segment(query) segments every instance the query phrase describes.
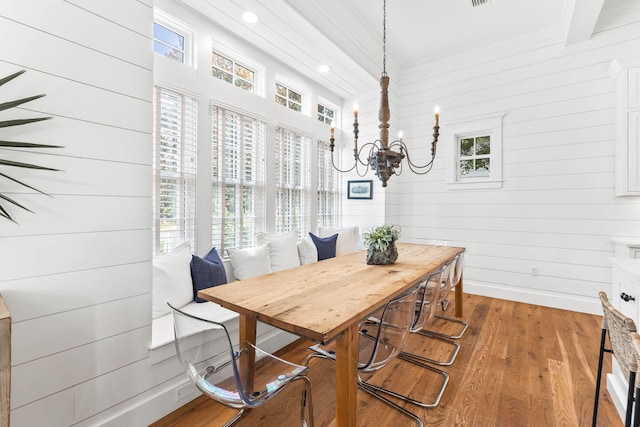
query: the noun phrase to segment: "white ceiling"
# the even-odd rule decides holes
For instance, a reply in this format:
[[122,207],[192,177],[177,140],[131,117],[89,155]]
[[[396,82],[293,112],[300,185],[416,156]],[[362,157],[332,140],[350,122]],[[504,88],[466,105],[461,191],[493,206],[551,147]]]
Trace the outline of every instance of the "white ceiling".
[[[180,0],[186,4],[304,74],[308,75],[342,96],[346,97],[375,87],[382,68],[382,0]],[[590,37],[605,0],[489,0],[484,4],[474,7],[471,0],[387,0],[387,70],[391,73],[507,40],[521,37],[527,33],[546,34],[548,38],[567,43],[580,42]],[[256,24],[245,24],[240,15],[247,10],[257,13],[261,20]],[[324,63],[331,67],[331,72],[322,74],[317,71],[317,66]]]

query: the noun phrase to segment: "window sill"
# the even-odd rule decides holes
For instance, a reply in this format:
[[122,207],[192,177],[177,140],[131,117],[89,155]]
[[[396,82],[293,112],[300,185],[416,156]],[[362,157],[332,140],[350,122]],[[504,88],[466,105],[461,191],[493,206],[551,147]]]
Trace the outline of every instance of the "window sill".
[[474,180],[476,181],[462,182],[447,182],[447,190],[464,190],[487,189],[498,189],[502,188],[503,180]]

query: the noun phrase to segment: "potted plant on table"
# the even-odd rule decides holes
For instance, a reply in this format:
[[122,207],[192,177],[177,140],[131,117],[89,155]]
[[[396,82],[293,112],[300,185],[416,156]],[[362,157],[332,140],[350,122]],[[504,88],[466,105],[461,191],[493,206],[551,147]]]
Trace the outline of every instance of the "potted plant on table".
[[398,257],[398,252],[395,243],[400,236],[400,227],[397,225],[388,225],[373,226],[370,231],[363,233],[363,238],[364,244],[367,249],[366,263],[370,265],[385,265],[394,264]]

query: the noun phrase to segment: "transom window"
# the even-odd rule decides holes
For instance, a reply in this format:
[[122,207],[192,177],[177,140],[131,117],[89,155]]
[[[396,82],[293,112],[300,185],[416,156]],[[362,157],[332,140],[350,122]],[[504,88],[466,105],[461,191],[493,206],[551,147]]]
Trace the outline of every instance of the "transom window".
[[243,89],[253,93],[255,88],[255,78],[256,72],[252,69],[237,62],[232,59],[214,51],[212,51],[212,75],[217,78],[232,84]]
[[461,138],[458,139],[459,153],[459,178],[463,180],[465,179],[486,178],[491,177],[491,135],[480,135]]
[[330,125],[333,122],[335,118],[335,111],[332,109],[322,104],[318,104],[318,108],[317,115],[318,120],[322,122]]
[[154,52],[158,53],[164,56],[177,61],[177,62],[184,63],[185,51],[185,37],[173,31],[166,27],[154,22]]
[[184,64],[191,66],[193,62],[192,46],[193,40],[193,30],[181,22],[171,16],[160,10],[154,9],[153,37],[154,41],[154,52],[160,55],[178,62]]
[[300,93],[290,89],[282,84],[276,82],[276,92],[275,99],[276,103],[289,108],[293,110],[298,112],[302,112],[302,96]]

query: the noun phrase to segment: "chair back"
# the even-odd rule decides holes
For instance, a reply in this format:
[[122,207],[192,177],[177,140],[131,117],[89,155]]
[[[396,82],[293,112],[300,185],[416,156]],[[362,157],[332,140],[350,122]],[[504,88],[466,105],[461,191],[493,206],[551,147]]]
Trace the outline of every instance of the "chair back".
[[[609,301],[605,292],[600,292],[599,295],[603,310],[602,329],[608,330],[611,349],[625,377],[628,378],[630,372],[637,372],[638,367],[638,363],[635,349],[633,345],[632,333],[636,332],[636,326],[634,321],[617,310]],[[637,376],[636,385],[640,380],[640,376]]]
[[460,281],[461,280],[464,264],[465,252],[462,252],[457,255],[454,270],[452,276],[451,289],[455,289],[455,288]]
[[[170,305],[173,315],[176,353],[188,376],[205,395],[229,407],[239,409],[259,406],[275,395],[285,384],[306,371],[306,367],[293,364],[265,352],[247,342],[242,343],[234,347],[227,329],[223,324],[191,315]],[[248,369],[254,364],[261,369]]]
[[440,302],[448,299],[448,297],[452,288],[452,282],[454,278],[455,266],[456,265],[457,257],[454,258],[446,262],[443,267],[443,271],[441,279],[440,293],[437,301]]
[[376,371],[384,366],[401,352],[409,334],[414,315],[418,286],[410,291],[387,302],[383,309],[381,317],[374,322],[366,321],[360,325],[359,370],[365,372]]
[[443,276],[446,273],[444,267],[428,276],[421,284],[418,290],[413,322],[411,328],[411,332],[416,332],[422,329],[428,320],[435,314],[435,310],[440,293],[440,288]]

